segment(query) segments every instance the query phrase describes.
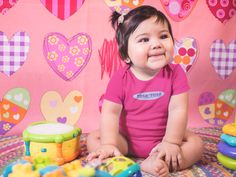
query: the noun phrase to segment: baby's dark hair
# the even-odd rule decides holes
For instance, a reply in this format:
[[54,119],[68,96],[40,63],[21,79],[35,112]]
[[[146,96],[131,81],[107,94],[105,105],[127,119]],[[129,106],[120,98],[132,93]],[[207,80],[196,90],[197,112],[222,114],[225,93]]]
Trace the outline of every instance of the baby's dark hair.
[[160,11],[153,7],[152,6],[144,5],[131,10],[125,16],[124,14],[124,19],[122,23],[119,23],[119,17],[122,15],[115,11],[111,15],[110,19],[112,26],[116,31],[116,39],[119,47],[119,51],[120,57],[124,60],[128,58],[128,40],[130,36],[136,29],[140,23],[152,17],[157,17],[157,22],[166,23],[167,23],[168,29],[172,38],[173,42],[174,41],[170,22],[169,21],[165,15]]

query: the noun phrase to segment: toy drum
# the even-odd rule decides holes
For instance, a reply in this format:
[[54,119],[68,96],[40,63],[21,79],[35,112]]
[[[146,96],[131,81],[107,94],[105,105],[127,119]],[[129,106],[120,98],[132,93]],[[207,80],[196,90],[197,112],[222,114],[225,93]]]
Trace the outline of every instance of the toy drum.
[[81,128],[76,128],[70,125],[66,124],[51,122],[37,122],[32,124],[25,129],[23,133],[23,138],[25,142],[25,158],[30,161],[35,163],[43,165],[45,163],[50,164],[54,164],[61,165],[65,163],[75,159],[80,153],[80,142]]

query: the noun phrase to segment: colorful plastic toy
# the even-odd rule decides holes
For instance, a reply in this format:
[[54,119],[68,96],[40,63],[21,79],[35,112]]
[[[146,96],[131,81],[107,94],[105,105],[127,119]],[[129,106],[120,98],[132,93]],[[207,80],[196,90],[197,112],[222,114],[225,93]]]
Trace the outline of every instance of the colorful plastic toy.
[[119,157],[114,157],[109,160],[103,165],[99,168],[100,170],[108,172],[111,175],[117,177],[141,177],[142,175],[140,171],[140,166],[136,163],[130,159],[123,156],[117,156]]
[[[222,165],[230,169],[235,170],[236,170],[236,123],[231,123],[233,124],[228,124],[222,127],[223,134],[221,136],[221,141],[218,145],[218,149],[217,158]],[[236,122],[236,117],[235,120]]]
[[236,145],[236,137],[225,134],[222,134],[220,138],[222,138],[220,139],[230,145],[235,147]]
[[104,171],[99,170],[89,166],[85,167],[81,166],[81,162],[80,160],[76,160],[70,163],[64,164],[63,166],[53,165],[48,165],[47,167],[43,167],[39,169],[35,168],[34,164],[24,160],[19,160],[7,166],[3,173],[3,177],[26,177],[24,176],[31,177],[113,177],[108,173]]
[[103,164],[100,163],[96,165],[90,164],[86,164],[88,165],[82,167],[81,160],[75,160],[69,163],[67,163],[61,166],[55,165],[50,165],[36,169],[34,164],[30,162],[24,160],[20,160],[13,163],[7,166],[3,173],[3,177],[26,177],[24,176],[31,177],[142,177],[139,165],[134,162],[126,157],[121,156],[119,157],[115,157],[109,160]]
[[80,146],[79,142],[81,133],[81,129],[72,127],[74,126],[66,124],[52,122],[48,122],[37,122],[32,124],[26,128],[23,133],[23,138],[25,142],[25,159],[32,162],[36,159],[40,167],[42,162],[42,166],[48,165],[48,163],[60,165],[73,160],[80,154]]

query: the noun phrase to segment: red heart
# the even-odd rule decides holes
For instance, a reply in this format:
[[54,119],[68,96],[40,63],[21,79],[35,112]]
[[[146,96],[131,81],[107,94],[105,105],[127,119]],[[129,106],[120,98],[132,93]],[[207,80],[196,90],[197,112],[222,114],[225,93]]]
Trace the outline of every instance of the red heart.
[[223,23],[225,23],[231,18],[234,16],[236,9],[236,1],[234,0],[220,0],[222,1],[216,0],[206,0],[208,6],[213,15],[220,21]]
[[2,0],[4,1],[1,0],[0,3],[0,11],[3,15],[11,8],[16,4],[18,0]]

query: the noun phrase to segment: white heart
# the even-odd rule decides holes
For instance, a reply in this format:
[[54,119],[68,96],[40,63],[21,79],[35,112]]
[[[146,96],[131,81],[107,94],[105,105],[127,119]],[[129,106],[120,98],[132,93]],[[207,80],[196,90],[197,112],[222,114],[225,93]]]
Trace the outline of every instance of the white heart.
[[19,120],[20,116],[19,114],[15,114],[14,116],[13,114],[13,118],[16,120]]
[[23,98],[23,95],[21,93],[19,94],[14,95],[14,99],[19,102],[21,102]]
[[74,114],[78,111],[78,107],[74,106],[75,107],[70,107],[70,111],[73,115]]

